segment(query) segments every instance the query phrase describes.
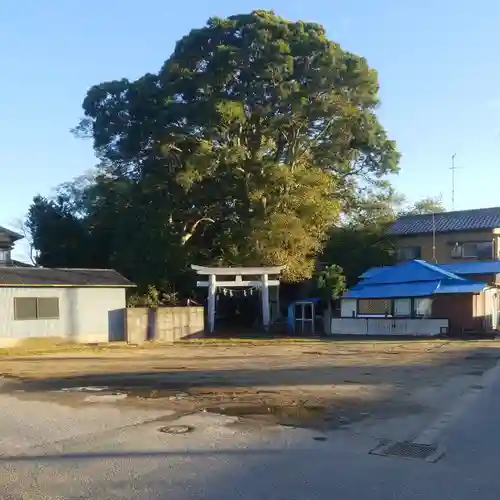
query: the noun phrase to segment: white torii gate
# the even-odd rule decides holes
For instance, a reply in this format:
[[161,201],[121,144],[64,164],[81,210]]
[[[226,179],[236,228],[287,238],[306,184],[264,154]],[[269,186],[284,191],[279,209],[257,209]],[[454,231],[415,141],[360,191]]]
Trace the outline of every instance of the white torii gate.
[[[208,281],[197,281],[197,287],[208,287],[208,325],[210,334],[214,331],[215,321],[216,299],[216,290],[218,286],[223,287],[261,287],[262,311],[263,325],[265,329],[269,329],[270,320],[269,286],[279,286],[280,282],[279,279],[269,279],[269,276],[278,276],[284,268],[284,266],[265,267],[208,267],[193,265],[190,267],[199,275],[208,276]],[[243,280],[242,276],[253,276],[260,276],[260,281]],[[225,280],[217,281],[217,276],[235,276],[235,280]]]

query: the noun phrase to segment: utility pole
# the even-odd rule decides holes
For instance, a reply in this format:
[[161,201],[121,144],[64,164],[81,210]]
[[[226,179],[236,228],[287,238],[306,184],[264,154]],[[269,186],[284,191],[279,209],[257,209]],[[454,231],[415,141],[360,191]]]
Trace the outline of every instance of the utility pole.
[[435,219],[435,215],[436,214],[432,213],[432,255],[433,263],[436,264],[438,263],[436,257],[436,230]]

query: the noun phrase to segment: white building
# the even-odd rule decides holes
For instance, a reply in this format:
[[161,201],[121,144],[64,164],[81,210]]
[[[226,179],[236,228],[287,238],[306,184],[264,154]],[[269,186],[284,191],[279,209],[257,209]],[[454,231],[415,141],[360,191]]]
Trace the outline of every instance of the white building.
[[124,309],[126,305],[126,289],[135,285],[113,270],[73,269],[59,269],[31,267],[0,266],[0,346],[10,346],[30,338],[55,338],[82,343],[105,342],[124,338]]

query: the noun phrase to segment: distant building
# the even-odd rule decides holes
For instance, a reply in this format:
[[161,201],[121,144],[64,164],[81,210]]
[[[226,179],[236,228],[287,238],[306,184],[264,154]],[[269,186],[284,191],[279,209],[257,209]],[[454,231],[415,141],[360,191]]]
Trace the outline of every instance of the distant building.
[[0,267],[5,266],[10,266],[25,267],[30,265],[16,260],[12,258],[12,252],[15,242],[22,239],[24,237],[22,235],[1,226],[0,227]]
[[389,230],[389,235],[393,236],[398,261],[417,259],[422,259],[428,262],[441,264],[454,262],[482,260],[495,260],[500,259],[500,207],[487,208],[419,215],[400,216],[392,225]]

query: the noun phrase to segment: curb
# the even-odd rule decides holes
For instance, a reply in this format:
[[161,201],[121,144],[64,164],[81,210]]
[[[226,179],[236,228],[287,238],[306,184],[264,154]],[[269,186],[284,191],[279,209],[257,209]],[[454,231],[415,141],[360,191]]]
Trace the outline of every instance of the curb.
[[473,385],[452,405],[451,409],[443,413],[423,431],[415,438],[412,441],[416,443],[428,445],[435,445],[445,430],[462,414],[470,407],[474,400],[478,398],[481,394],[491,387],[495,381],[500,380],[500,361],[498,361],[494,367],[484,373],[477,384]]

